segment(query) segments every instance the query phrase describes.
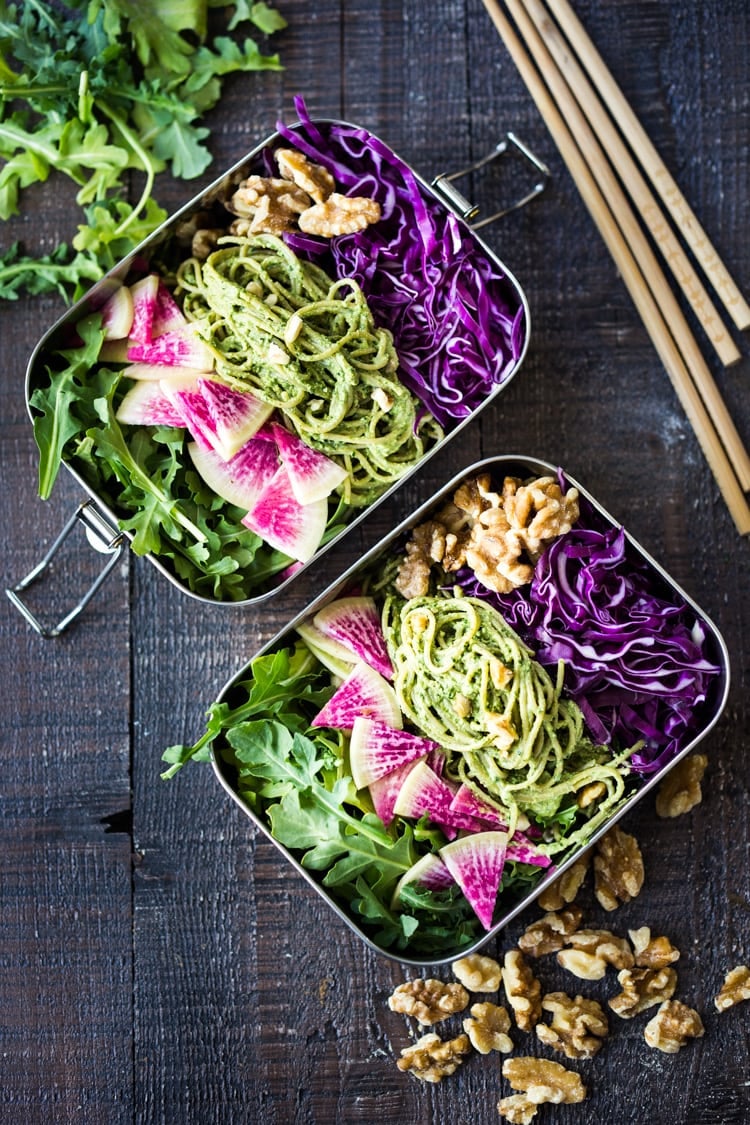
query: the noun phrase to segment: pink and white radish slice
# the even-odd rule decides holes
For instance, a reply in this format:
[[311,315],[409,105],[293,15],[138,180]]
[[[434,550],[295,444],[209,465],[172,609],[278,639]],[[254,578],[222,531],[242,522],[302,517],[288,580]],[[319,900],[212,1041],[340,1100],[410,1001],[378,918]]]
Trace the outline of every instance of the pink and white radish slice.
[[254,504],[242,519],[242,523],[253,531],[271,546],[299,562],[308,562],[312,558],[321,542],[328,519],[328,504],[325,498],[308,505],[300,505],[293,495],[285,466],[281,465]]
[[403,721],[397,697],[391,685],[369,665],[361,660],[312,721],[312,727],[328,727],[351,731],[357,718],[361,716],[374,718],[393,728],[402,728]]
[[500,831],[487,831],[461,837],[441,848],[439,854],[477,916],[485,930],[491,930],[495,906],[506,860],[507,834]]
[[364,660],[383,676],[393,679],[393,670],[382,629],[379,613],[374,599],[368,596],[352,596],[334,600],[317,613],[313,619],[315,626],[327,635],[332,637],[351,650],[360,659]]

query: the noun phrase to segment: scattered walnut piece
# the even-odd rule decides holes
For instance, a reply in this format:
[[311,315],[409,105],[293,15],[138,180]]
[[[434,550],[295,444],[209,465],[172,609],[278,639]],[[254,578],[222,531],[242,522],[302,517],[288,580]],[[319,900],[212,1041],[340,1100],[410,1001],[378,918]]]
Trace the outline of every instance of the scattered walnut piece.
[[702,801],[701,781],[708,763],[707,756],[700,754],[694,754],[680,760],[670,771],[661,783],[655,802],[656,813],[663,818],[676,817],[688,812]]
[[211,253],[217,248],[219,238],[226,232],[217,228],[207,228],[203,227],[196,230],[192,237],[191,244],[191,252],[192,256],[202,261],[208,258]]
[[644,868],[641,852],[635,837],[624,832],[619,826],[615,826],[598,842],[597,853],[594,858],[595,895],[601,906],[606,910],[611,911],[637,896],[642,888],[644,877]]
[[667,936],[661,936],[652,938],[650,928],[645,926],[635,930],[630,930],[629,935],[635,955],[634,962],[636,966],[655,969],[664,967],[678,960],[681,952],[675,948]]
[[651,1007],[671,999],[676,988],[677,976],[676,971],[668,966],[661,969],[635,968],[622,970],[618,974],[618,979],[623,991],[609,1000],[609,1005],[616,1014],[622,1018],[631,1018]]
[[595,956],[611,966],[619,970],[632,967],[634,963],[634,955],[627,940],[607,930],[593,929],[585,929],[576,931],[566,939],[566,944],[575,950],[582,951]]
[[494,958],[475,953],[455,961],[452,965],[452,969],[456,977],[466,989],[475,992],[494,992],[499,988],[502,972],[500,965]]
[[307,233],[330,237],[337,235],[353,233],[363,229],[380,219],[381,211],[379,203],[375,200],[365,197],[350,197],[334,192],[323,202],[317,203],[300,214],[298,222],[300,229]]
[[609,1029],[608,1020],[601,1006],[596,1000],[585,998],[580,995],[573,998],[562,992],[546,994],[542,1001],[543,1010],[553,1013],[550,1024],[538,1023],[535,1030],[540,1041],[571,1058],[591,1058],[599,1051]]
[[504,1060],[502,1068],[503,1075],[509,1082],[513,1089],[526,1095],[529,1101],[536,1105],[545,1103],[564,1104],[580,1103],[586,1096],[586,1090],[578,1074],[565,1068],[560,1064],[549,1060],[527,1056],[519,1056]]
[[592,953],[580,950],[569,949],[558,952],[557,961],[560,966],[579,979],[592,981],[601,979],[605,976],[608,962]]
[[750,968],[745,965],[738,965],[729,972],[726,976],[719,994],[715,998],[715,1006],[720,1012],[732,1007],[741,1001],[750,1000]]
[[325,167],[311,162],[299,151],[292,149],[277,149],[274,155],[276,160],[280,175],[287,181],[291,181],[317,203],[321,203],[331,195],[335,188],[335,179]]
[[688,1039],[702,1037],[705,1030],[699,1013],[677,1000],[669,1000],[662,1003],[657,1013],[647,1024],[644,1030],[644,1036],[648,1045],[670,1054],[676,1053],[687,1044]]
[[537,957],[564,949],[565,938],[576,931],[582,916],[582,910],[575,906],[571,906],[557,912],[550,911],[529,925],[523,935],[519,938],[518,946],[526,956]]
[[574,901],[583,882],[589,867],[591,856],[591,852],[586,852],[581,856],[538,896],[537,901],[541,908],[547,911],[559,911],[564,906]]
[[513,1050],[513,1043],[508,1034],[510,1027],[510,1018],[505,1008],[490,1002],[480,1002],[472,1005],[469,1018],[463,1020],[463,1028],[475,1049],[482,1054],[488,1054],[493,1050],[503,1053],[508,1053]]
[[388,999],[390,1010],[415,1017],[421,1025],[430,1025],[440,1021],[455,1013],[463,1011],[468,1005],[469,997],[465,988],[459,983],[448,983],[432,978],[424,979],[418,978],[399,985]]
[[400,1051],[401,1057],[395,1062],[400,1071],[410,1071],[418,1080],[435,1083],[444,1077],[453,1074],[471,1050],[471,1045],[467,1034],[462,1034],[450,1041],[442,1041],[438,1035],[431,1033],[423,1036],[411,1046]]
[[513,1010],[517,1026],[523,1031],[531,1031],[541,1016],[541,988],[540,983],[533,973],[519,950],[508,950],[505,955],[503,967],[503,983],[508,1001]]

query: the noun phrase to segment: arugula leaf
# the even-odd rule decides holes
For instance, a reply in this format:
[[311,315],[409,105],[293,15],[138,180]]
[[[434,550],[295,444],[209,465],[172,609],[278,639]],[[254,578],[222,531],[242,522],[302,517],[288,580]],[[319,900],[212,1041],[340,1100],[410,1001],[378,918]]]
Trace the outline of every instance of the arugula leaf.
[[[69,364],[63,371],[50,376],[50,385],[46,388],[36,388],[30,399],[30,404],[35,413],[33,424],[34,435],[39,451],[39,496],[48,499],[58,474],[65,446],[73,438],[84,431],[87,423],[86,416],[81,419],[81,408],[93,402],[101,393],[100,381],[89,378],[91,368],[95,365],[104,336],[99,314],[93,314],[80,321],[77,327],[83,342],[82,347],[60,352],[61,357]],[[106,378],[109,373],[100,368],[100,376]]]
[[[87,281],[95,280],[157,226],[153,219],[158,208],[152,197],[155,176],[168,167],[174,177],[189,179],[201,175],[213,159],[206,145],[210,131],[198,119],[219,100],[224,78],[231,73],[281,69],[278,55],[264,55],[252,38],[241,44],[225,34],[209,34],[208,8],[231,7],[206,0],[156,0],[147,6],[132,0],[69,0],[68,5],[0,5],[0,221],[18,213],[26,188],[64,174],[80,187],[77,200],[83,208],[96,204],[74,241],[74,248],[100,266],[97,274],[74,257],[66,276],[64,251],[41,259],[37,277],[30,269],[15,270],[12,284],[0,284],[0,298],[13,299],[23,290],[32,293],[55,291],[66,297],[72,287],[78,295]],[[267,4],[257,4],[230,19],[231,28],[246,18],[267,35],[286,26],[282,16]],[[145,183],[136,204],[126,203],[126,170],[145,171]],[[119,209],[123,213],[113,229],[111,221]]]
[[98,280],[102,275],[102,269],[92,257],[80,252],[72,256],[66,244],[60,244],[51,254],[36,258],[22,254],[19,242],[14,242],[0,258],[0,299],[17,300],[22,292],[34,294],[56,291],[66,302],[72,297],[76,300],[87,287],[87,283]]
[[269,35],[286,27],[288,23],[279,12],[265,2],[256,2],[250,3],[246,0],[238,0],[235,6],[235,11],[228,26],[231,31],[238,26],[241,22],[250,21],[263,33]]

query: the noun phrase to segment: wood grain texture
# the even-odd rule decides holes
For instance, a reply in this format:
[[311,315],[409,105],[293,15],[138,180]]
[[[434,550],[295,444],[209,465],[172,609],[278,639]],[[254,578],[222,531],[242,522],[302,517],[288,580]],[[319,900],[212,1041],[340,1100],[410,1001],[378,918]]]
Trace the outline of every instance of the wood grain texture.
[[[303,92],[314,116],[345,116],[374,130],[426,177],[482,156],[511,128],[549,164],[554,175],[543,197],[482,234],[520,280],[531,307],[532,343],[521,371],[491,408],[384,506],[274,602],[256,609],[211,608],[184,597],[144,560],[126,560],[68,635],[50,643],[37,639],[5,600],[0,605],[3,718],[0,919],[0,1120],[15,1124],[264,1125],[489,1125],[499,1120],[495,1103],[508,1092],[497,1058],[473,1057],[455,1077],[424,1087],[396,1070],[394,1059],[417,1031],[386,1006],[392,987],[416,973],[367,950],[225,796],[208,767],[191,767],[167,784],[158,779],[162,749],[200,734],[205,709],[227,679],[343,568],[464,466],[483,456],[516,452],[561,464],[595,494],[715,620],[729,647],[733,681],[726,713],[702,746],[709,758],[703,801],[688,817],[659,821],[648,795],[623,824],[642,842],[647,876],[640,898],[608,916],[585,894],[587,921],[622,932],[644,924],[669,935],[680,950],[678,996],[702,1011],[707,1034],[672,1058],[648,1049],[642,1037],[644,1018],[612,1021],[612,1036],[597,1059],[577,1065],[591,1094],[580,1107],[542,1107],[539,1124],[739,1125],[749,1120],[747,1007],[718,1015],[712,1002],[727,969],[750,958],[749,802],[745,746],[749,723],[750,547],[736,533],[664,371],[543,123],[480,4],[464,0],[284,1],[289,27],[275,40],[286,70],[228,81],[224,101],[210,116],[216,164],[197,185],[162,183],[159,201],[174,208],[272,131],[279,115],[292,119],[294,93]],[[578,14],[737,281],[750,292],[747,105],[750,38],[745,0],[575,1]],[[3,584],[27,573],[81,494],[70,478],[61,480],[47,505],[35,499],[36,459],[22,391],[25,364],[41,330],[63,310],[54,300],[36,299],[0,308]],[[72,191],[37,190],[33,212],[6,225],[6,235],[43,248],[70,236],[76,217]],[[731,370],[710,366],[746,442],[750,440],[748,339],[733,334],[744,358]],[[59,570],[51,590],[35,594],[45,612],[62,613],[72,586],[92,564],[81,551],[81,562]],[[516,185],[514,167],[499,165],[465,186],[488,208]],[[546,989],[574,987],[551,959],[539,967]],[[514,942],[530,918],[522,916],[486,951],[500,953]],[[537,1050],[534,1040],[514,1032],[518,1052]],[[611,978],[591,992],[611,996]]]

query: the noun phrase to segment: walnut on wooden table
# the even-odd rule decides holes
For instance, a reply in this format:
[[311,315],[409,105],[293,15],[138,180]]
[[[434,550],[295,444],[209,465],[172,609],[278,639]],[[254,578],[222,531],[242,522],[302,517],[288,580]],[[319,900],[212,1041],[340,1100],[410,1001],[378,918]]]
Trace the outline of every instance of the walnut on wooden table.
[[678,1000],[668,1000],[661,1004],[656,1014],[647,1024],[644,1030],[644,1036],[648,1045],[665,1053],[674,1054],[687,1044],[689,1039],[702,1037],[705,1030],[699,1013]]
[[468,1035],[473,1046],[480,1054],[489,1054],[492,1050],[509,1054],[513,1049],[513,1043],[508,1033],[510,1029],[510,1016],[503,1006],[488,1002],[480,1002],[472,1005],[469,1018],[463,1020],[463,1029]]
[[655,808],[658,815],[663,818],[672,818],[685,814],[702,801],[701,781],[708,763],[707,757],[702,754],[692,754],[678,762],[669,772],[661,783],[656,797]]
[[635,837],[624,832],[619,826],[615,826],[598,842],[594,862],[594,893],[601,906],[608,911],[612,911],[622,904],[628,902],[639,894],[644,880],[644,865],[639,845]]
[[504,1060],[502,1071],[503,1075],[518,1094],[501,1100],[498,1104],[498,1112],[509,1121],[527,1123],[531,1121],[539,1105],[547,1103],[558,1104],[573,1104],[582,1102],[586,1096],[586,1089],[579,1075],[554,1061],[527,1056],[520,1056]]
[[428,1033],[414,1043],[400,1052],[401,1058],[395,1061],[399,1070],[410,1072],[421,1081],[436,1083],[455,1072],[471,1051],[471,1045],[467,1034],[462,1034],[452,1040],[444,1041],[435,1033]]
[[461,983],[448,983],[432,978],[424,979],[418,978],[399,985],[388,999],[388,1005],[392,1011],[412,1016],[422,1025],[431,1025],[465,1009],[469,1001],[469,995]]
[[513,1010],[516,1023],[521,1031],[531,1031],[541,1017],[541,985],[525,960],[520,950],[510,950],[505,953],[503,968],[503,983],[508,1002]]
[[681,952],[674,947],[668,937],[664,936],[652,937],[650,928],[645,926],[635,930],[629,930],[629,935],[634,951],[634,962],[636,966],[655,969],[664,967],[678,960]]
[[728,972],[719,993],[715,998],[715,1005],[718,1011],[724,1011],[743,1001],[750,1000],[750,968],[744,964],[737,966]]
[[518,940],[518,945],[524,954],[531,957],[538,957],[564,949],[567,937],[575,932],[582,918],[582,910],[576,906],[570,906],[565,909],[547,912],[540,918],[530,924]]
[[591,1058],[598,1053],[609,1030],[608,1020],[601,1006],[596,1000],[578,995],[573,998],[562,992],[546,994],[542,1000],[542,1010],[553,1014],[549,1024],[540,1022],[536,1025],[536,1034],[541,1042],[573,1059]]
[[659,969],[638,968],[625,969],[618,973],[618,980],[623,991],[609,1000],[609,1005],[616,1014],[622,1018],[631,1018],[652,1007],[672,998],[677,984],[677,975],[674,969],[667,967]]
[[607,930],[590,929],[576,931],[566,939],[566,943],[570,948],[558,953],[557,960],[561,966],[580,978],[590,980],[599,980],[605,975],[607,967],[611,966],[619,970],[632,967],[634,963],[633,953],[627,940]]
[[499,987],[502,976],[502,968],[494,958],[477,953],[472,953],[452,963],[452,971],[456,977],[465,988],[473,992],[495,992]]

